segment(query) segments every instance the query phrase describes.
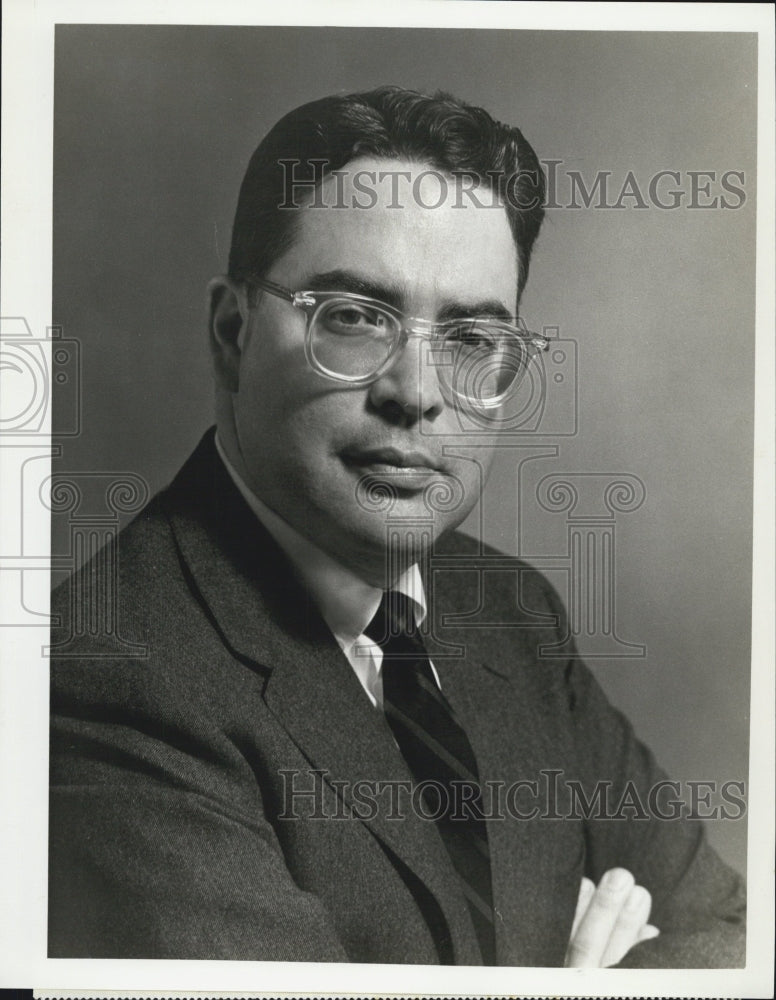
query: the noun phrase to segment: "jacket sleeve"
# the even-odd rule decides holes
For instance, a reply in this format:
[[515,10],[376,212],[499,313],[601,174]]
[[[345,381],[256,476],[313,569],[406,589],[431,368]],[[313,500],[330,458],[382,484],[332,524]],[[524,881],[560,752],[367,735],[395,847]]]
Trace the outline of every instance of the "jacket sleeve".
[[128,697],[133,667],[105,661],[53,663],[49,879],[49,957],[117,957],[337,961],[349,960],[328,914],[318,897],[300,889],[289,873],[272,826],[265,819],[254,773],[235,745],[208,732],[206,720],[189,727]]
[[[606,869],[624,866],[651,892],[653,903],[650,922],[659,928],[661,936],[633,947],[619,965],[632,968],[736,968],[745,966],[745,892],[743,880],[709,848],[701,819],[689,818],[690,803],[679,804],[675,786],[663,784],[668,780],[651,753],[636,737],[629,721],[610,704],[591,672],[576,656],[571,658],[564,668],[564,707],[570,712],[576,759],[590,814],[585,820],[586,874],[597,884]],[[562,607],[553,593],[549,595],[551,604],[563,620]],[[597,793],[605,796],[603,813],[595,798]]]

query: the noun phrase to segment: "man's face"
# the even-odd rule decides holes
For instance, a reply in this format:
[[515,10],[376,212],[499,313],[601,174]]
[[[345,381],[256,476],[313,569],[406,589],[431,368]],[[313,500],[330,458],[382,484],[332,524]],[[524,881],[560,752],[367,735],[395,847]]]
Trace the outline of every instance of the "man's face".
[[[413,335],[389,372],[367,386],[355,387],[326,378],[309,367],[304,351],[306,315],[287,301],[265,292],[247,313],[240,343],[238,386],[232,398],[240,470],[258,496],[301,533],[377,586],[386,586],[384,566],[388,526],[394,538],[409,538],[423,520],[435,537],[460,523],[476,503],[492,462],[493,448],[463,434],[454,403],[443,396],[427,340]],[[367,209],[352,207],[307,208],[300,210],[294,245],[274,263],[266,278],[292,290],[359,291],[393,304],[409,316],[431,321],[476,313],[485,302],[513,314],[517,284],[516,250],[503,207],[479,207],[466,200],[458,208],[452,181],[446,202],[433,209],[440,196],[439,180],[426,176],[413,199],[409,182],[402,186],[401,208],[393,207],[389,181],[376,185],[377,205]],[[356,171],[411,171],[413,181],[428,165],[363,158],[351,162],[338,193],[330,176],[321,188],[327,206],[366,200],[351,184]],[[386,505],[375,501],[381,486],[395,499]]]

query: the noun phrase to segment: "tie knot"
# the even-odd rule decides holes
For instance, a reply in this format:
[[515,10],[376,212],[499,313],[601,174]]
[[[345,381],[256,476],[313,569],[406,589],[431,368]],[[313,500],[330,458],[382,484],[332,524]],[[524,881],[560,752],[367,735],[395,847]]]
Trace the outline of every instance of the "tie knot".
[[402,636],[406,637],[417,636],[418,632],[415,617],[413,602],[407,595],[399,591],[385,591],[382,596],[380,604],[373,618],[365,630],[365,634],[383,648],[390,641]]

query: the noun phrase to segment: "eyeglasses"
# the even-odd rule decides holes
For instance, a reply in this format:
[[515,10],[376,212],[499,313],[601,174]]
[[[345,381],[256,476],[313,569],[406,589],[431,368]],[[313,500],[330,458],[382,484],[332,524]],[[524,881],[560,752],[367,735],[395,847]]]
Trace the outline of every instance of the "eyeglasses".
[[250,284],[286,300],[307,315],[305,353],[310,366],[323,376],[356,386],[370,384],[388,372],[413,334],[430,338],[432,359],[443,392],[449,400],[473,408],[490,408],[498,406],[516,389],[533,355],[548,349],[549,340],[530,332],[519,317],[512,322],[492,317],[459,318],[439,323],[409,317],[390,305],[361,295],[338,291],[293,291],[266,279],[251,279]]

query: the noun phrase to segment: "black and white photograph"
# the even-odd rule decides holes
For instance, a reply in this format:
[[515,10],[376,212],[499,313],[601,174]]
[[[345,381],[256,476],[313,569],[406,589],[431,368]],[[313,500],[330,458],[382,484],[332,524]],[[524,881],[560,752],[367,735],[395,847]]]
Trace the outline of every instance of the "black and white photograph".
[[[110,15],[88,4],[9,5],[22,54],[5,38],[4,134],[0,453],[4,510],[0,566],[5,824],[2,986],[33,986],[44,995],[216,995],[447,995],[770,996],[773,969],[773,25],[766,5],[449,3],[402,3],[392,12],[360,3],[289,7],[120,3]],[[25,134],[38,155],[19,155]]]

